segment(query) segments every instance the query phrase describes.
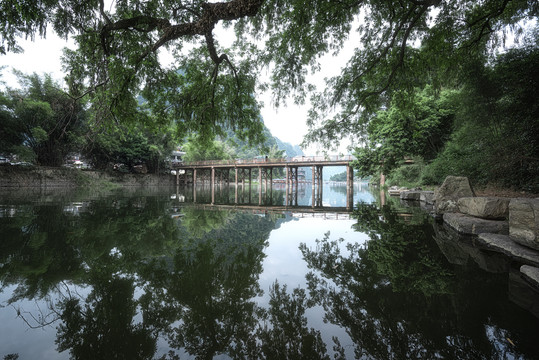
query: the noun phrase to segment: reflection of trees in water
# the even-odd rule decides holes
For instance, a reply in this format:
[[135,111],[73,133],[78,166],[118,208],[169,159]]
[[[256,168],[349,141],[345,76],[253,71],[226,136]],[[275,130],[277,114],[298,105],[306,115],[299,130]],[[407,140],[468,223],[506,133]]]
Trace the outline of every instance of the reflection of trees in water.
[[84,301],[74,298],[64,300],[59,306],[61,310],[60,318],[62,322],[57,326],[57,338],[56,342],[59,351],[69,350],[73,359],[151,359],[156,349],[156,339],[149,326],[144,322],[135,324],[133,320],[137,311],[137,303],[133,297],[135,289],[133,279],[113,277],[101,279],[94,282],[93,289]]
[[[0,274],[4,285],[21,284],[11,299],[50,297],[60,299],[50,303],[52,316],[61,319],[57,326],[57,344],[60,351],[69,350],[73,359],[108,358],[150,359],[155,356],[157,339],[165,339],[174,351],[180,350],[198,358],[210,358],[222,354],[235,358],[286,358],[325,359],[330,356],[319,330],[308,327],[305,311],[310,307],[321,306],[325,311],[325,320],[345,328],[354,343],[355,355],[377,358],[499,358],[505,356],[535,356],[534,344],[525,333],[537,333],[536,323],[504,302],[478,302],[476,298],[504,298],[506,290],[503,276],[482,273],[470,266],[454,267],[446,263],[437,249],[427,219],[418,213],[404,218],[388,207],[361,206],[356,212],[358,230],[368,233],[372,239],[364,245],[347,243],[345,252],[342,241],[331,241],[328,236],[319,241],[316,249],[300,248],[312,272],[307,275],[308,289],[288,289],[277,282],[270,288],[268,309],[258,306],[255,298],[263,293],[258,284],[268,237],[276,222],[271,217],[229,212],[210,212],[206,215],[186,211],[179,221],[170,217],[168,198],[137,198],[93,201],[78,215],[67,214],[59,204],[20,209],[20,217],[0,218],[0,230],[9,237],[0,244]],[[345,345],[334,339],[334,358],[345,358]],[[80,295],[68,289],[76,284],[87,288]],[[518,348],[509,347],[506,338],[516,340]],[[163,358],[184,357],[172,352]]]
[[445,260],[434,241],[428,241],[434,234],[428,214],[418,209],[406,209],[412,213],[399,211],[387,206],[382,206],[380,210],[374,204],[360,204],[354,211],[353,215],[358,221],[354,226],[354,230],[367,233],[372,240],[367,243],[367,251],[366,255],[376,266],[377,272],[388,277],[395,291],[413,290],[423,293],[427,296],[446,293],[452,277],[451,271],[447,268]]
[[306,294],[304,290],[299,288],[294,288],[290,294],[287,293],[286,285],[281,287],[277,281],[271,286],[270,295],[269,309],[263,313],[262,317],[265,321],[264,325],[260,327],[257,332],[258,339],[261,344],[258,358],[271,359],[330,359],[327,353],[326,345],[322,339],[320,331],[307,327],[307,319],[304,313],[309,306],[306,298]]
[[[298,354],[323,345],[314,331],[291,328],[284,338],[271,331],[282,326],[276,310],[270,311],[258,307],[254,299],[262,294],[258,281],[270,231],[275,228],[275,219],[240,213],[209,212],[204,215],[185,211],[179,222],[170,217],[167,200],[155,198],[133,198],[91,202],[77,216],[65,211],[63,205],[49,205],[21,210],[21,217],[0,220],[1,230],[9,234],[9,242],[2,243],[1,261],[6,265],[1,268],[3,285],[21,284],[12,297],[13,302],[23,298],[46,298],[49,307],[20,315],[34,327],[57,323],[57,345],[59,351],[69,351],[73,359],[115,358],[120,359],[149,359],[155,356],[157,338],[167,339],[172,349],[180,349],[197,358],[210,358],[221,353],[236,358],[271,358],[280,345],[286,354]],[[279,309],[278,302],[287,298],[285,292],[271,290],[272,309]],[[306,326],[302,311],[287,316],[297,316],[303,320],[292,321],[291,325]],[[292,296],[286,304],[295,304],[305,299]],[[273,347],[262,347],[261,338],[272,341]],[[82,294],[73,291],[78,283]],[[298,335],[301,346],[289,347],[297,342]],[[175,353],[169,353],[168,358],[176,358]]]
[[217,354],[225,353],[240,356],[253,347],[252,330],[256,324],[256,304],[252,299],[261,292],[258,283],[258,277],[262,270],[263,251],[269,232],[273,226],[260,217],[254,217],[243,214],[237,214],[229,218],[225,226],[210,232],[201,237],[184,239],[173,258],[174,268],[173,272],[151,282],[150,286],[160,292],[160,296],[152,299],[158,303],[174,304],[178,313],[180,322],[168,331],[169,344],[174,348],[184,348],[190,354],[202,358],[211,358]]
[[0,275],[3,285],[19,284],[12,301],[22,298],[41,298],[48,294],[61,281],[66,280],[84,284],[93,268],[101,269],[112,265],[116,271],[135,272],[139,261],[169,253],[177,243],[178,230],[175,223],[167,213],[167,203],[161,199],[152,197],[146,198],[136,198],[93,201],[78,216],[65,211],[64,205],[56,203],[30,207],[20,207],[16,217],[8,218],[0,218],[0,231],[5,237],[5,241],[0,242]]
[[220,228],[224,226],[227,220],[231,217],[232,213],[228,211],[205,211],[201,209],[186,207],[182,209],[183,217],[181,223],[189,235],[195,237],[200,237],[209,232]]
[[[508,302],[488,300],[503,299],[506,295],[505,278],[480,272],[474,267],[453,268],[444,261],[435,246],[427,219],[423,224],[416,218],[410,223],[405,223],[398,213],[388,208],[377,209],[373,206],[364,205],[356,213],[358,220],[357,227],[370,235],[371,240],[364,244],[347,244],[343,252],[343,240],[330,240],[327,233],[324,239],[318,241],[316,249],[309,249],[303,243],[300,248],[309,267],[314,270],[307,275],[310,297],[326,310],[325,319],[346,329],[353,342],[356,357],[364,356],[380,359],[438,358],[483,359],[513,357],[517,358],[537,355],[537,350],[533,348],[533,336],[526,336],[522,329],[527,328],[531,335],[538,330],[535,322]],[[521,339],[520,347],[514,348],[506,338]]]

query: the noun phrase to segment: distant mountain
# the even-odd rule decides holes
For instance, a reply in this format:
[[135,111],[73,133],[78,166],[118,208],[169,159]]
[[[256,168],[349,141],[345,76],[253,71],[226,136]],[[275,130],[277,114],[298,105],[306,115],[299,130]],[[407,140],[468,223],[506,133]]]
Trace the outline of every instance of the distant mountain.
[[288,157],[300,156],[304,155],[304,154],[301,148],[297,145],[293,145],[289,143],[281,141],[280,139],[275,136],[272,137],[275,141],[279,150],[285,150],[287,158]]
[[[228,130],[226,136],[218,138],[230,148],[237,158],[253,158],[257,156],[268,155],[261,147],[252,147],[245,141],[239,139],[232,130]],[[285,150],[285,157],[291,157],[304,155],[302,149],[297,145],[293,145],[289,143],[281,141],[280,139],[272,135],[269,129],[266,126],[263,131],[267,141],[262,145],[269,149],[276,148],[279,150]]]

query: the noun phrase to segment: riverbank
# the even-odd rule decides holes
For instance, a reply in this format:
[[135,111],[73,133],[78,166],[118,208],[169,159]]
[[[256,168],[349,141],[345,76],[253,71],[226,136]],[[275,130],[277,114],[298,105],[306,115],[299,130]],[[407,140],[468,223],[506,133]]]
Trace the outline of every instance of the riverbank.
[[26,188],[65,188],[90,187],[104,188],[127,187],[166,186],[170,186],[175,184],[175,177],[171,175],[141,174],[128,174],[117,172],[109,172],[90,170],[84,170],[68,168],[57,168],[14,166],[0,166],[0,190],[9,191],[13,189]]
[[[459,243],[461,239],[473,238],[474,247],[487,251],[503,254],[513,266],[519,270],[523,279],[533,287],[539,290],[539,198],[529,197],[523,197],[524,193],[510,194],[517,197],[505,196],[479,196],[472,188],[467,178],[449,176],[436,191],[402,191],[399,195],[402,200],[421,202],[424,209],[429,205],[434,216],[457,233],[446,238],[456,238],[453,242]],[[539,308],[532,311],[539,316]]]

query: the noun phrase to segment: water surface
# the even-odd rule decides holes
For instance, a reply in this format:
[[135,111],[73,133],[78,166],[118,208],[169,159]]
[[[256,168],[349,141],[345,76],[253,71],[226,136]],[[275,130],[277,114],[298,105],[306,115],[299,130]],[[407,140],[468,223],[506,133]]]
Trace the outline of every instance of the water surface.
[[381,207],[378,193],[364,186],[355,186],[352,212],[347,211],[347,187],[325,185],[320,197],[307,185],[287,194],[285,188],[259,189],[217,187],[212,194],[209,188],[193,188],[128,190],[106,193],[54,192],[0,195],[0,357],[26,359],[189,359],[297,358],[428,359],[538,359],[539,319],[529,310],[537,299],[521,281],[509,262],[495,254],[479,251],[438,225],[420,208],[405,208],[395,200]]

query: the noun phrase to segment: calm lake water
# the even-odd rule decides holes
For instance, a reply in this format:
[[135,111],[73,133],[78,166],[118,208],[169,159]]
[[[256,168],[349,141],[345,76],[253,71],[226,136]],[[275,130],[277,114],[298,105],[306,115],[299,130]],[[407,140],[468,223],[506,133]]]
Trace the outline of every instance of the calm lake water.
[[379,192],[355,185],[352,212],[348,212],[346,186],[324,185],[322,193],[313,195],[310,184],[290,193],[277,187],[259,193],[257,189],[217,187],[212,194],[208,188],[132,189],[100,194],[76,191],[16,192],[0,194],[0,359],[288,359],[539,359],[539,295],[522,282],[517,272],[502,256],[473,248],[471,239],[458,238],[418,208],[404,207],[397,198],[385,199],[382,207]]

